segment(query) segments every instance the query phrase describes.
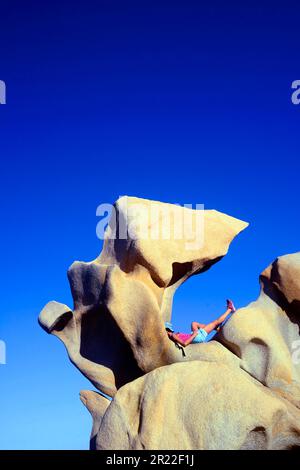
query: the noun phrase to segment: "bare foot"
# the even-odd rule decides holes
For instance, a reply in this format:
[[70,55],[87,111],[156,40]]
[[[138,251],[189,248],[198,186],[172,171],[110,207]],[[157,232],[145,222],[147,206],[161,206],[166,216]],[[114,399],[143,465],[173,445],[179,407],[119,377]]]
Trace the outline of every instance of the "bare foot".
[[227,299],[227,308],[231,310],[233,314],[236,310],[236,309],[234,305],[232,300],[231,299]]

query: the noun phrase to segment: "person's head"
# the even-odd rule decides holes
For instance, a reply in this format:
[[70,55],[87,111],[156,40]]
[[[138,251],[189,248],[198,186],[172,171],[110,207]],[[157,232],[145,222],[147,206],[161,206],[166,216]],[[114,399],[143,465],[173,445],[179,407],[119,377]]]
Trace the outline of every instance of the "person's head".
[[174,332],[173,325],[169,322],[165,322],[165,328],[168,335],[169,336]]

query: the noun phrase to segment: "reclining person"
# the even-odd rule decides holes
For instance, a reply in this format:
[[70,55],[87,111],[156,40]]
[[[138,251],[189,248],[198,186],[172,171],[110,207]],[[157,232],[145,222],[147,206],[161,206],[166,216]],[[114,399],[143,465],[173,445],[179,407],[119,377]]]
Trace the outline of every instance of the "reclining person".
[[184,347],[190,344],[200,343],[205,342],[208,334],[215,330],[219,330],[220,326],[228,316],[232,313],[236,311],[236,309],[231,299],[227,299],[227,309],[225,313],[215,320],[207,324],[202,324],[198,322],[194,321],[191,324],[191,333],[181,333],[179,332],[175,333],[172,324],[168,322],[165,323],[165,328],[170,339],[176,343]]

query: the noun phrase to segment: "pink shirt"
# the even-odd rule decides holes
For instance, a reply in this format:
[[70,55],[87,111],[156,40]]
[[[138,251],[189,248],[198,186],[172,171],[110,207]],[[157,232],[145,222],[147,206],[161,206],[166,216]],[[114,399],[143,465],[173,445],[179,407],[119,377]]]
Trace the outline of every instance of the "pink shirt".
[[189,339],[192,335],[193,334],[179,333],[175,333],[178,338],[182,341],[184,342]]

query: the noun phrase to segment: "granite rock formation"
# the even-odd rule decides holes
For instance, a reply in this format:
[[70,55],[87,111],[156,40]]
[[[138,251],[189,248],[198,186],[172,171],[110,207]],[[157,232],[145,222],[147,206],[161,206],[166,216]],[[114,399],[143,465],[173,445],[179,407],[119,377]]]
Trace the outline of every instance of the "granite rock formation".
[[[157,202],[125,197],[118,200],[106,232],[102,253],[91,263],[75,262],[68,272],[74,303],[74,308],[52,301],[45,306],[40,315],[39,322],[44,329],[60,338],[66,346],[70,359],[98,390],[113,397],[112,402],[95,391],[81,391],[81,399],[93,416],[91,448],[96,449],[290,449],[300,447],[300,253],[279,257],[260,276],[261,291],[257,300],[238,310],[211,342],[187,346],[185,357],[168,338],[164,329],[164,321],[171,320],[172,300],[176,288],[190,276],[203,272],[225,255],[232,240],[248,224],[216,211],[195,210]],[[174,225],[181,217],[190,227],[183,237],[174,236],[176,232]],[[172,234],[162,235],[161,226],[167,219]],[[157,213],[156,219],[148,214],[154,209]],[[125,236],[119,236],[126,226]]]
[[[202,357],[198,360],[161,367],[122,387],[102,417],[98,417],[98,431],[93,437],[93,445],[98,449],[258,449],[271,450],[300,448],[300,343],[299,339],[300,317],[299,301],[300,297],[300,253],[279,257],[260,275],[261,291],[259,298],[248,306],[237,310],[213,341],[201,345]],[[93,417],[96,410],[90,407],[90,411]]]
[[68,276],[74,301],[74,309],[52,300],[45,306],[39,317],[40,324],[46,331],[59,337],[65,344],[70,360],[93,384],[100,391],[111,396],[123,385],[161,366],[184,360],[189,360],[201,357],[202,351],[199,346],[191,349],[185,358],[165,334],[164,322],[171,319],[172,301],[175,291],[188,277],[206,270],[225,255],[233,238],[249,224],[214,210],[196,210],[184,207],[136,198],[122,197],[117,201],[105,234],[103,249],[99,257],[91,262],[74,262],[68,272]]

